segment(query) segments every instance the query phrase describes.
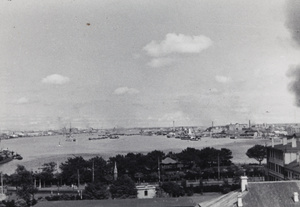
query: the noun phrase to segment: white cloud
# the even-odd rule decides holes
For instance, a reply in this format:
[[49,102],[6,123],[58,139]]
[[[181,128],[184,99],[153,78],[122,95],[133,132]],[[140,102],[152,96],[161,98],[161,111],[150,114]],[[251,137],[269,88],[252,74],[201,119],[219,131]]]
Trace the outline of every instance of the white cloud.
[[51,84],[55,84],[60,85],[68,83],[70,80],[69,78],[58,74],[53,74],[51,75],[50,75],[42,79],[42,83]]
[[25,97],[21,97],[23,98],[19,98],[17,101],[17,104],[25,104],[29,102],[29,99]]
[[172,64],[175,61],[171,58],[155,58],[151,60],[147,65],[151,67],[156,68],[167,66]]
[[155,42],[157,41],[152,41],[143,48],[148,54],[149,55],[155,57],[159,57],[167,55],[173,53],[199,53],[203,50],[206,49],[211,46],[213,42],[212,41],[211,39],[207,37],[202,35],[198,36],[190,36],[182,34],[168,33],[170,34],[167,34],[164,40],[159,43]]
[[120,88],[115,89],[114,94],[120,95],[125,94],[136,94],[140,92],[137,90],[138,89],[125,87],[120,87]]
[[231,80],[230,77],[222,76],[217,76],[219,75],[215,76],[215,80],[218,82],[222,83],[226,83],[230,81]]

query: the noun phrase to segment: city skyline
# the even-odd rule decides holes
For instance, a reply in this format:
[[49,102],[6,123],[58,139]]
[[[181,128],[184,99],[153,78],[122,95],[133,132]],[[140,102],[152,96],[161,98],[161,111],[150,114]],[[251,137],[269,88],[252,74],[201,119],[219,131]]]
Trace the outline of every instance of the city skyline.
[[78,128],[149,127],[171,127],[174,120],[178,126],[210,126],[213,120],[217,125],[233,123],[248,123],[248,119],[255,123],[300,123],[298,101],[291,89],[298,88],[291,83],[294,78],[293,70],[300,62],[300,50],[293,30],[298,31],[289,21],[300,6],[295,0],[276,0],[269,2],[239,0],[222,1],[214,0],[192,1],[167,0],[163,1],[125,1],[118,0],[96,1],[47,0],[43,1],[29,0],[25,2],[18,0],[0,2],[1,47],[0,76],[0,130],[57,129],[71,125]]

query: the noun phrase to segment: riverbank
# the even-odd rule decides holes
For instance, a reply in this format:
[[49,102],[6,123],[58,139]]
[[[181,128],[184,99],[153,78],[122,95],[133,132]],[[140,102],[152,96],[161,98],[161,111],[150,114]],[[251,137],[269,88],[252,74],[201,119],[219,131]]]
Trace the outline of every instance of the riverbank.
[[118,154],[126,154],[130,152],[137,153],[146,153],[155,150],[159,150],[167,153],[171,151],[174,152],[179,152],[188,147],[200,149],[207,147],[213,147],[217,149],[226,148],[231,149],[233,157],[232,161],[235,163],[251,163],[256,162],[256,160],[248,158],[245,154],[248,149],[256,144],[270,144],[270,139],[238,139],[220,138],[218,139],[205,137],[198,141],[191,141],[172,138],[167,138],[164,136],[122,136],[118,139],[88,140],[91,135],[83,134],[81,135],[75,135],[77,142],[67,142],[63,136],[30,137],[21,139],[3,140],[1,143],[1,148],[7,148],[16,152],[22,155],[23,160],[14,160],[6,164],[0,165],[0,172],[12,174],[18,165],[24,165],[29,170],[36,171],[43,163],[51,162],[60,163],[66,161],[68,157],[81,156],[87,159],[96,156],[101,156],[105,159]]

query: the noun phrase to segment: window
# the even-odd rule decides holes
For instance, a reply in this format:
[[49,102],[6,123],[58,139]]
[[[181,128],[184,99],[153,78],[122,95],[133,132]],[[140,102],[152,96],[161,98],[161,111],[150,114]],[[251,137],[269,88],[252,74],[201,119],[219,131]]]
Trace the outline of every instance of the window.
[[146,189],[144,192],[144,196],[148,196],[148,191]]

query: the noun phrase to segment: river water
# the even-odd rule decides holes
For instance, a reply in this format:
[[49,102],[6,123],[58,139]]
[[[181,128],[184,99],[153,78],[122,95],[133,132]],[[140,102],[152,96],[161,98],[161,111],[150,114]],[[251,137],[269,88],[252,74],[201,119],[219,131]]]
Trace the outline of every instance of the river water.
[[22,155],[23,160],[16,160],[0,165],[0,171],[9,174],[13,173],[18,165],[24,165],[29,170],[36,171],[43,163],[52,162],[60,163],[66,161],[68,157],[77,156],[81,156],[87,159],[96,156],[101,156],[105,159],[118,154],[127,154],[128,152],[139,153],[137,152],[146,153],[155,150],[160,150],[166,153],[170,151],[179,152],[188,147],[192,147],[197,149],[201,149],[205,147],[213,147],[219,149],[223,147],[230,149],[233,153],[233,157],[232,161],[241,163],[256,162],[255,160],[248,158],[245,154],[248,148],[249,148],[256,144],[262,144],[269,143],[269,140],[232,139],[226,138],[219,139],[203,138],[199,141],[190,141],[171,138],[167,138],[164,136],[122,136],[118,139],[88,140],[89,137],[98,137],[97,133],[93,135],[81,134],[79,135],[75,135],[77,142],[67,142],[63,136],[52,136],[30,137],[2,140],[0,144],[2,149],[6,149],[6,148]]

